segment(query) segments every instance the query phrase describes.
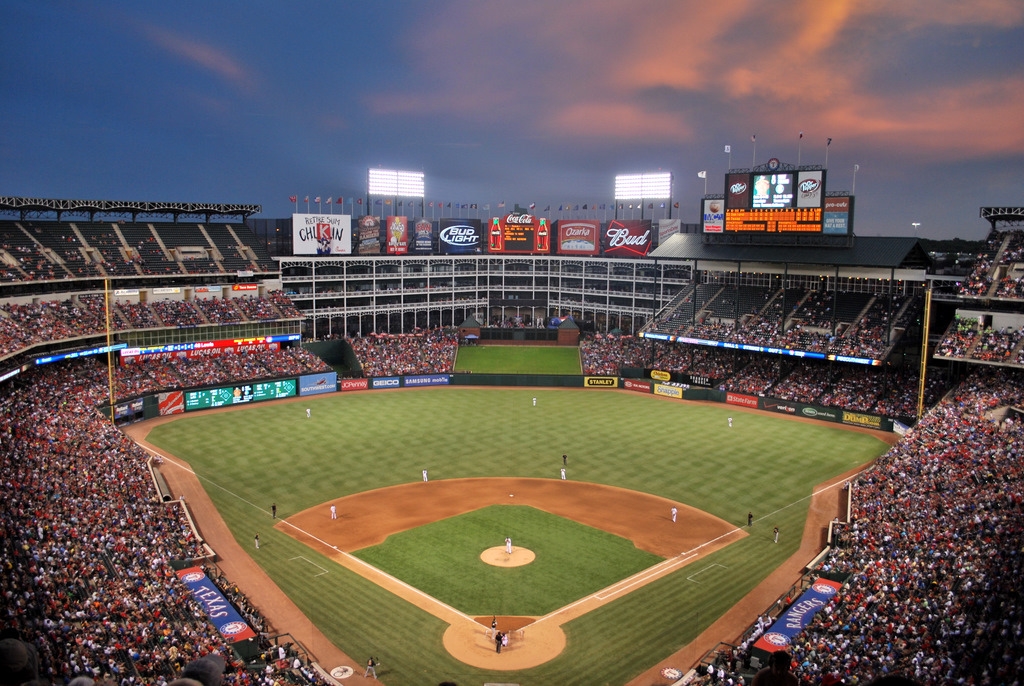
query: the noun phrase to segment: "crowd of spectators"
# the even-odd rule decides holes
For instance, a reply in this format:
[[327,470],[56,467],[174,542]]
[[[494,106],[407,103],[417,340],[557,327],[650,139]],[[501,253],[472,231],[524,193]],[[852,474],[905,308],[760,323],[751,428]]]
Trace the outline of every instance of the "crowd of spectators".
[[256,346],[244,346],[242,350],[214,349],[203,351],[192,351],[191,357],[172,353],[163,353],[136,357],[130,362],[116,367],[115,390],[118,399],[128,399],[161,390],[192,388],[230,382],[318,373],[332,370],[324,361],[301,347],[291,347],[280,350],[267,349]]
[[[35,344],[105,334],[107,317],[104,296],[97,294],[87,294],[64,300],[44,300],[33,303],[6,302],[0,305],[0,356],[9,355]],[[177,327],[236,323],[249,316],[249,312],[256,313],[261,321],[302,316],[281,292],[273,292],[266,298],[238,298],[239,308],[232,299],[182,301],[156,300],[145,303],[116,302],[110,317],[111,329],[118,330],[164,326]]]
[[816,684],[827,674],[838,674],[848,685],[864,675],[907,674],[923,683],[978,684],[1018,683],[1024,671],[1024,605],[1017,585],[1024,570],[1024,469],[1024,425],[992,412],[1000,408],[1024,405],[1024,374],[1003,368],[978,369],[947,398],[934,407],[902,440],[852,485],[852,518],[839,546],[833,549],[823,564],[826,572],[851,574],[849,585],[825,607],[792,646],[799,677]]
[[[759,312],[736,320],[698,314],[696,318],[670,313],[657,319],[652,330],[673,335],[731,343],[876,359],[882,359],[887,349],[898,341],[906,327],[905,321],[921,310],[923,301],[919,298],[908,299],[899,295],[891,299],[883,293],[875,297],[867,311],[848,321],[838,320],[833,310],[835,294],[828,291],[790,289],[777,291],[774,297],[767,301]],[[901,316],[889,327],[889,308]],[[796,303],[783,319],[783,302]],[[692,308],[691,298],[680,299],[680,308]]]
[[94,411],[105,391],[105,369],[93,361],[83,360],[74,365],[61,364],[32,371],[15,392],[6,392],[0,399],[6,422],[0,448],[0,476],[6,492],[0,524],[4,573],[0,577],[0,593],[4,598],[0,627],[16,629],[38,650],[42,679],[58,684],[73,676],[106,677],[123,684],[154,683],[172,678],[191,660],[214,651],[230,659],[230,652],[196,603],[177,581],[169,561],[199,558],[204,554],[178,506],[159,503],[146,468],[146,453]]
[[370,377],[438,373],[451,373],[454,368],[459,338],[457,329],[452,327],[441,327],[409,334],[370,334],[349,340],[361,368],[363,376]]
[[[581,339],[580,346],[584,374],[621,375],[623,368],[656,369],[675,373],[696,375],[710,378],[717,389],[811,404],[830,406],[893,417],[911,417],[917,415],[918,370],[904,367],[871,367],[692,345],[684,345],[628,336],[595,336]],[[934,404],[949,387],[941,370],[929,370],[925,391],[925,408]]]
[[[0,396],[0,411],[7,420],[0,430],[0,480],[7,494],[0,518],[0,557],[4,568],[0,580],[0,632],[16,632],[38,652],[40,680],[60,685],[79,675],[123,686],[167,683],[190,662],[211,652],[226,658],[225,684],[278,684],[294,665],[290,659],[283,675],[274,660],[258,672],[247,671],[175,575],[171,560],[200,560],[206,552],[187,521],[180,502],[162,503],[147,468],[147,454],[95,410],[108,395],[106,365],[91,357],[36,368],[19,376]],[[161,388],[161,378],[192,386],[196,377],[213,384],[251,378],[252,364],[258,363],[263,375],[276,368],[293,373],[316,366],[302,349],[227,354],[198,366],[179,358],[149,361],[119,368],[119,387],[127,394]],[[257,633],[266,630],[266,622],[252,603],[222,577],[219,586]],[[317,675],[301,664],[305,682],[319,682]],[[206,569],[217,580],[216,569]],[[261,635],[261,647],[270,647]]]

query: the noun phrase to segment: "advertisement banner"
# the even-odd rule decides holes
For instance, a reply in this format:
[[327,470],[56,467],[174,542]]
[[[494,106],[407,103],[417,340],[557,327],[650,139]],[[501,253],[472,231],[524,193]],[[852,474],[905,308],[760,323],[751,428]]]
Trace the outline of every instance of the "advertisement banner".
[[642,257],[647,255],[652,246],[652,223],[650,219],[638,220],[628,219],[630,220],[611,220],[605,230],[604,239],[604,255],[611,257]]
[[382,377],[372,378],[370,381],[370,388],[375,389],[397,388],[400,387],[400,377]]
[[726,395],[726,403],[729,404],[758,409],[758,399],[756,396],[752,396],[729,392]]
[[208,618],[225,640],[232,643],[255,637],[256,633],[247,623],[200,567],[191,567],[176,571],[178,578],[188,587],[197,603],[203,608]]
[[847,235],[851,232],[852,197],[826,197],[824,201],[823,227],[822,233],[826,235]]
[[725,191],[726,195],[726,209],[748,209],[750,206],[751,199],[750,173],[735,173],[726,175],[726,187]]
[[357,254],[362,255],[381,255],[381,241],[380,234],[381,230],[380,219],[372,215],[366,215],[358,219],[355,233],[356,249]]
[[447,374],[433,374],[431,375],[415,375],[403,377],[403,386],[408,387],[434,386],[439,385],[450,385],[451,376]]
[[389,255],[404,255],[409,253],[409,242],[408,221],[407,217],[401,216],[389,216],[387,219],[386,252]]
[[665,384],[654,384],[654,389],[653,394],[678,399],[683,399],[683,389],[679,387]]
[[299,377],[299,394],[303,396],[320,394],[334,392],[337,390],[337,373],[332,371],[324,373],[312,375],[304,375]]
[[793,416],[799,416],[826,421],[836,422],[840,421],[840,411],[836,408],[809,405],[797,402],[768,397],[760,399],[760,408],[767,411]]
[[184,412],[184,393],[180,390],[158,394],[158,404],[159,414],[163,416],[168,415],[180,414]]
[[652,389],[652,383],[644,381],[639,381],[632,379],[623,379],[623,388],[627,390],[650,393]]
[[724,232],[725,215],[723,205],[724,201],[720,199],[705,199],[703,202],[703,213],[702,217],[704,233],[713,233],[720,234]]
[[415,222],[414,229],[414,235],[413,250],[417,253],[429,253],[433,251],[433,224],[431,220],[424,218],[420,218]]
[[293,255],[351,255],[352,248],[351,215],[292,214]]
[[681,221],[677,218],[675,219],[661,219],[658,223],[658,245],[662,245],[669,237],[680,232],[681,228]]
[[847,411],[843,410],[841,417],[841,423],[875,429],[881,429],[883,417],[879,416]]
[[481,221],[476,219],[441,218],[439,225],[439,251],[444,254],[473,254],[479,252],[483,246]]
[[816,613],[826,606],[838,593],[842,587],[840,583],[824,578],[818,578],[769,628],[755,643],[753,647],[771,653],[789,647],[795,637],[799,635],[811,621]]
[[[186,352],[217,350],[227,352],[238,352],[256,350],[279,350],[281,342],[300,340],[301,334],[279,334],[279,335],[251,338],[223,339],[211,341],[202,341],[142,347],[124,348],[120,350],[120,357],[126,362],[137,356],[176,354]],[[194,355],[177,355],[189,357]]]
[[584,379],[584,388],[618,388],[618,377],[602,377],[586,376]]
[[361,378],[359,379],[342,379],[341,384],[341,391],[367,390],[369,387],[369,380],[365,378]]
[[824,191],[825,187],[823,170],[808,170],[799,172],[796,193],[796,206],[799,208],[821,208],[824,197]]
[[558,253],[562,255],[598,255],[600,248],[600,220],[557,220],[558,242]]

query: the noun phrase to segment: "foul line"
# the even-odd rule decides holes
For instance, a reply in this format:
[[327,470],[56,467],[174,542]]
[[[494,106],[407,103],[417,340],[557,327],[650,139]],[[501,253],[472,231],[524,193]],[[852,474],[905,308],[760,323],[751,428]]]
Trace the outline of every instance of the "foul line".
[[293,561],[299,559],[303,560],[309,564],[321,570],[321,574],[316,574],[312,577],[315,578],[329,573],[329,571],[319,566],[303,556],[295,556],[297,557],[290,558],[289,561]]

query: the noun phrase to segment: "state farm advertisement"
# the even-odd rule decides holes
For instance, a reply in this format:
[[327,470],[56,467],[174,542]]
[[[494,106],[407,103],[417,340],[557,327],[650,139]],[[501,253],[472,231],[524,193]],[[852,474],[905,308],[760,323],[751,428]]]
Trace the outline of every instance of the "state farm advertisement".
[[646,256],[652,247],[652,220],[612,220],[605,229],[604,240],[604,255],[612,257],[625,257],[630,258]]
[[600,250],[600,222],[596,220],[577,220],[561,220],[557,221],[558,243],[558,253],[562,255],[597,255]]

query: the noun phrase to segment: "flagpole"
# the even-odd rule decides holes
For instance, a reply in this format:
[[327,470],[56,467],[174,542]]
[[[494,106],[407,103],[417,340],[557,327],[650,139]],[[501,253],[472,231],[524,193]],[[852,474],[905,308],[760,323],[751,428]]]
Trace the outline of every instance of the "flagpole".
[[725,146],[725,152],[728,156],[727,171],[731,169],[731,145],[727,144]]
[[751,138],[753,145],[752,168],[756,165],[756,133],[750,137]]
[[856,175],[859,168],[859,164],[853,164],[853,178],[852,183],[851,194],[855,194]]
[[798,141],[798,168],[801,162],[802,140],[803,136],[803,132],[800,131]]
[[826,144],[825,159],[824,167],[827,169],[828,165],[828,155],[830,144],[831,144],[832,138],[827,138]]

